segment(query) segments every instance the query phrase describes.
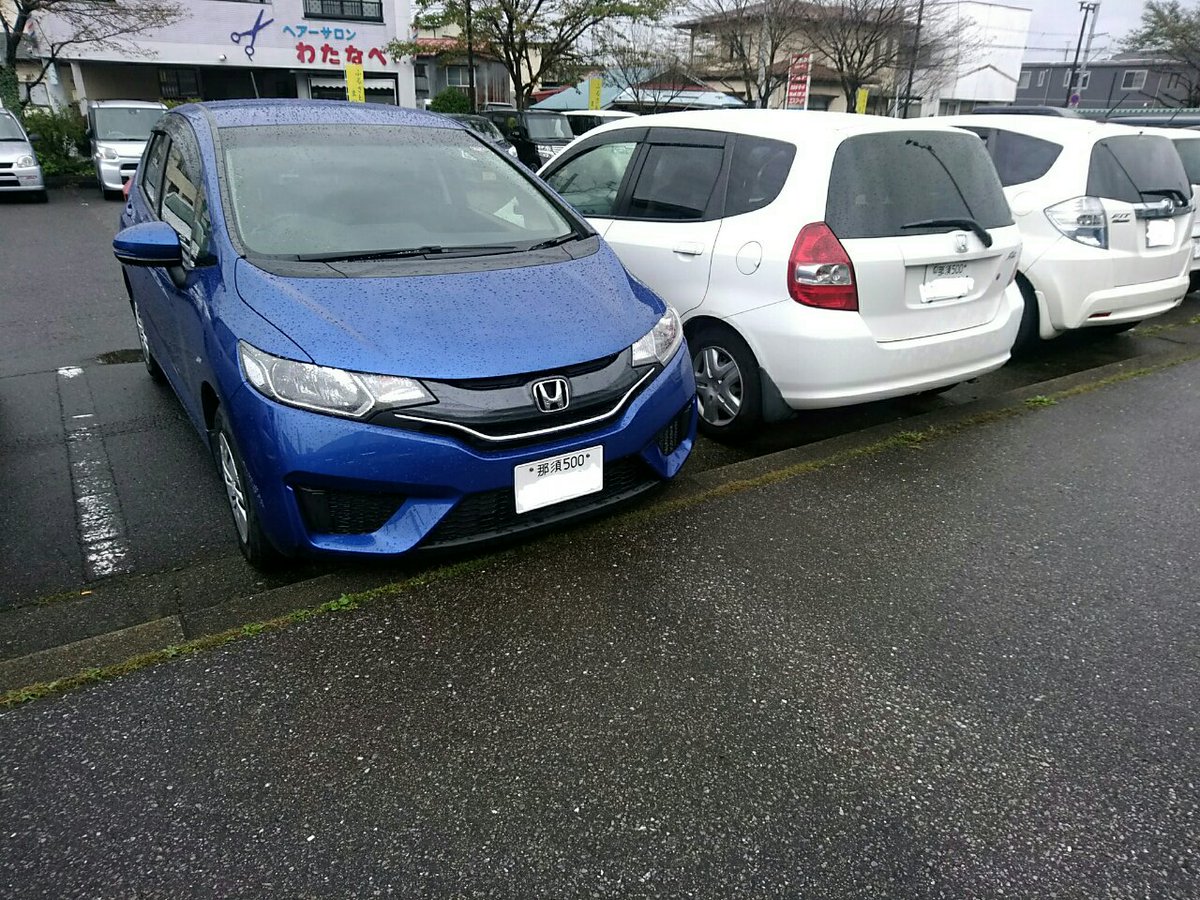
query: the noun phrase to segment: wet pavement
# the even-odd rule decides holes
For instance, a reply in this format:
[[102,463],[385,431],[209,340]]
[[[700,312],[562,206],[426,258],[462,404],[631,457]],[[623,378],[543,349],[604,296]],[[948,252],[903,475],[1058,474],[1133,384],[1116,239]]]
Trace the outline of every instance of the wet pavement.
[[890,450],[650,516],[625,517],[549,539],[387,601],[327,616],[0,715],[0,895],[18,897],[450,897],[1193,898],[1200,895],[1200,625],[1197,500],[1200,363],[1192,362],[904,449]]

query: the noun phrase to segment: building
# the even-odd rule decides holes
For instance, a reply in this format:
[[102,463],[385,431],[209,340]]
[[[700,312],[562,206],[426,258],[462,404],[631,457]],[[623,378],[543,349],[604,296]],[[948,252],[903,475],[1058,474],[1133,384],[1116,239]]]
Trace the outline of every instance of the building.
[[1076,71],[1074,87],[1069,86],[1073,62],[1028,62],[1022,66],[1014,103],[1018,105],[1066,106],[1072,97],[1078,97],[1076,107],[1082,111],[1103,112],[1198,105],[1197,73],[1170,61],[1142,53],[1122,53],[1105,60],[1089,62],[1084,71]]
[[[469,90],[470,78],[467,55],[457,28],[451,27],[432,31],[418,31],[415,42],[420,49],[414,59],[415,96],[417,105],[422,106],[446,88],[453,88],[467,94]],[[473,47],[475,71],[476,109],[482,109],[486,103],[513,103],[512,80],[503,64],[484,43]]]
[[[363,65],[367,101],[412,106],[416,105],[412,61],[391,59],[385,48],[393,38],[408,38],[412,18],[409,0],[274,0],[271,4],[249,0],[180,0],[187,16],[175,25],[120,41],[121,47],[84,44],[66,47],[32,97],[34,104],[56,106],[99,99],[181,100],[262,97],[346,99],[344,67],[351,62]],[[65,24],[45,14],[26,51],[35,58],[48,41],[62,35]]]
[[[907,48],[915,44],[915,1],[905,22],[894,27],[883,52],[897,63],[878,72],[869,87],[868,111],[883,114],[931,115],[966,111],[981,103],[1009,103],[1015,96],[1031,15],[1029,8],[979,0],[941,0],[936,5],[936,18],[929,18],[935,5],[928,4],[922,34],[937,47],[918,45],[912,95],[907,105],[901,99],[907,90]],[[756,7],[731,6],[729,15],[710,15],[677,25],[689,33],[690,59],[711,87],[749,98],[746,82],[740,71],[735,45],[747,48],[745,56],[754,60],[757,35],[761,32],[761,19]],[[769,100],[770,107],[785,106],[787,61],[793,53],[812,53],[808,109],[846,111],[847,103],[835,59],[801,23],[778,55],[773,70],[781,83]],[[799,2],[786,8],[804,20],[830,15],[830,8],[817,3]]]

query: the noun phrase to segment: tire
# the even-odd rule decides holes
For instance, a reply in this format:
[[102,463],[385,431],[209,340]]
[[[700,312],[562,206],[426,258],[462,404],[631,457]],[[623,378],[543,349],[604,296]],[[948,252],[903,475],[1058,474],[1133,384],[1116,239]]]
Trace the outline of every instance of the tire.
[[32,194],[30,198],[33,203],[44,204],[48,202],[47,190],[43,189]]
[[102,187],[101,189],[104,200],[109,201],[123,200],[123,196],[121,191],[115,191]]
[[151,379],[158,383],[165,382],[165,376],[150,347],[144,325],[136,301],[131,300],[131,304],[139,341],[145,367]]
[[1040,314],[1035,294],[1030,284],[1025,279],[1018,277],[1017,282],[1024,301],[1024,307],[1018,331],[1012,350],[1014,354],[1027,353],[1039,345],[1041,341],[1039,330],[1040,322]]
[[706,324],[695,330],[688,340],[695,375],[700,410],[699,429],[703,434],[720,441],[734,441],[742,439],[760,427],[763,415],[760,367],[752,351],[742,338],[729,328]]
[[249,482],[238,445],[222,409],[218,406],[210,435],[210,443],[225,492],[233,521],[235,534],[241,553],[250,564],[261,571],[274,571],[286,560],[269,541],[262,527],[258,509],[247,486]]
[[1141,324],[1140,320],[1136,321],[1094,326],[1092,326],[1086,330],[1094,333],[1099,337],[1111,337],[1121,334],[1130,330]]

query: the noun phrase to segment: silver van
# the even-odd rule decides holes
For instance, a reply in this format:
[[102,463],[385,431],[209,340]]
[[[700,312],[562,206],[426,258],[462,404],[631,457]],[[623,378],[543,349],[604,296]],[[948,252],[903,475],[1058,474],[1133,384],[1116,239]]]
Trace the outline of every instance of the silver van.
[[131,100],[105,100],[88,103],[88,134],[97,180],[105,197],[120,197],[125,182],[130,180],[137,168],[153,127],[166,108],[163,103]]
[[39,202],[45,202],[47,198],[42,171],[35,154],[30,137],[24,130],[19,120],[11,113],[0,107],[0,193],[20,192]]

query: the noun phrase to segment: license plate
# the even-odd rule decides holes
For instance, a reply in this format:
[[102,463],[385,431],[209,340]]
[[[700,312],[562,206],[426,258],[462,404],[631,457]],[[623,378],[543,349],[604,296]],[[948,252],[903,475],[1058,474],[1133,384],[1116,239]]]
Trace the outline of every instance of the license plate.
[[1173,245],[1175,236],[1175,222],[1170,219],[1153,219],[1146,222],[1146,247],[1151,248]]
[[920,298],[923,303],[931,303],[962,298],[968,295],[974,289],[974,279],[968,275],[968,263],[954,263],[932,264],[926,266],[924,283],[920,287]]
[[600,491],[603,487],[603,446],[595,446],[514,466],[514,488],[517,514],[521,514]]
[[964,276],[967,271],[967,263],[954,263],[952,264],[932,264],[927,267],[926,278],[927,281],[943,278]]

